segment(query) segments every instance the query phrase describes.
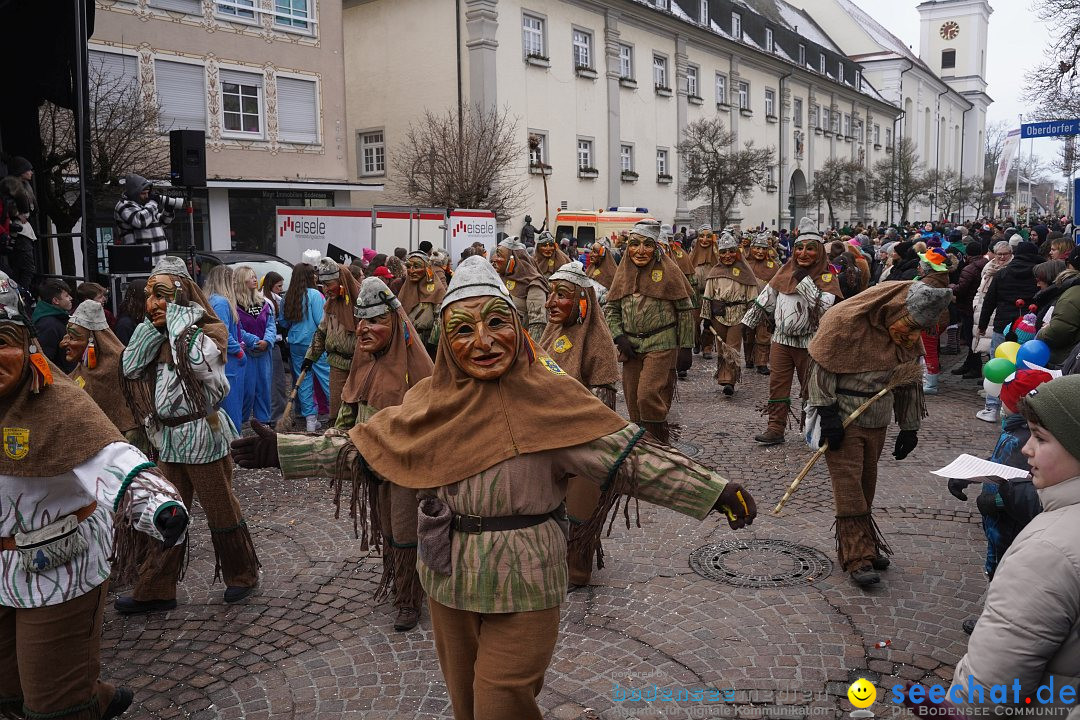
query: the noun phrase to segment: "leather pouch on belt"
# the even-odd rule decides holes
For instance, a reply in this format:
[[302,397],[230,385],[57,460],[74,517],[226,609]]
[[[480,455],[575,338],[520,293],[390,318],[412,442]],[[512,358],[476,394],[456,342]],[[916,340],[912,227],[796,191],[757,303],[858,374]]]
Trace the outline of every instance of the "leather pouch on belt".
[[451,550],[451,526],[453,515],[448,506],[436,497],[426,497],[418,504],[418,555],[425,565],[438,574],[448,576],[452,574]]
[[89,543],[79,531],[79,522],[77,516],[72,513],[40,529],[24,533],[15,533],[15,541],[20,563],[24,571],[31,573],[40,573],[64,566],[73,559],[87,553]]

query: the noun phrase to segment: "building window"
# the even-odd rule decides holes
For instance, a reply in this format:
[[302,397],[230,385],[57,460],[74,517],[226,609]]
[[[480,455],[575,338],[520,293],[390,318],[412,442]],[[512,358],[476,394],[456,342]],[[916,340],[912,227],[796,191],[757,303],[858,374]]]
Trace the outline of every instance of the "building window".
[[319,138],[319,110],[317,86],[316,81],[278,76],[277,80],[278,102],[279,138],[285,142],[308,143],[317,143]]
[[308,30],[310,17],[309,13],[308,0],[275,0],[275,25],[302,30]]
[[854,119],[853,123],[855,134],[855,140],[861,144],[864,140],[864,129],[863,122],[858,119]]
[[771,28],[766,28],[765,33],[765,45],[766,51],[771,53],[775,51],[774,38],[773,32]]
[[941,69],[950,69],[955,68],[956,53],[955,49],[950,49],[948,50],[943,50],[941,56]]
[[830,115],[831,119],[831,129],[834,133],[838,134],[840,133],[841,123],[842,114],[836,110],[832,110]]
[[655,0],[655,6],[660,9],[666,10],[669,9],[669,0]]
[[704,24],[709,21],[709,9],[708,0],[700,0],[699,9],[699,22]]
[[657,149],[656,161],[657,165],[657,176],[664,176],[669,175],[668,168],[668,150],[664,149]]
[[228,1],[216,3],[216,10],[217,14],[253,20],[255,16],[254,10],[244,8],[254,8],[255,4],[255,0],[226,0]]
[[806,48],[804,44],[799,44],[798,49],[798,63],[801,68],[805,68],[806,64]]
[[667,80],[667,60],[663,57],[654,55],[653,67],[654,75],[654,87],[668,89]]
[[622,144],[620,147],[620,156],[621,172],[634,172],[633,155],[633,145]]
[[538,140],[538,144],[536,148],[530,148],[529,153],[530,166],[535,167],[543,167],[548,165],[548,157],[547,136],[546,132],[530,130],[529,133],[530,140],[534,137]]
[[148,0],[149,7],[197,15],[201,15],[201,0]]
[[826,57],[824,53],[819,53],[819,73],[826,76]]
[[715,80],[716,88],[716,102],[719,104],[727,104],[728,101],[726,87],[726,76],[718,73]]
[[138,60],[137,56],[90,50],[89,55],[89,70],[91,74],[96,74],[106,89],[116,92],[137,88],[138,80]]
[[892,146],[892,128],[885,128],[885,144],[888,148]]
[[874,124],[872,130],[872,140],[875,145],[880,145],[880,129],[881,129],[879,124]]
[[156,90],[158,94],[158,101],[161,107],[160,126],[163,132],[176,129],[207,130],[206,116],[205,68],[201,65],[155,60],[154,69]]
[[845,137],[851,137],[852,135],[851,114],[843,114],[843,133]]
[[767,117],[776,115],[775,110],[775,91],[771,89],[765,89],[765,113]]
[[738,87],[739,105],[740,109],[749,110],[750,108],[750,94],[748,82],[740,81]]
[[854,74],[854,86],[856,90],[861,90],[861,71],[856,70]]
[[544,21],[542,18],[527,14],[523,14],[523,50],[526,57],[546,58],[545,47]]
[[629,79],[633,79],[633,49],[630,45],[619,44],[619,70],[621,78]]
[[688,95],[691,97],[700,97],[699,93],[698,78],[698,67],[690,64],[687,68],[687,85]]
[[844,84],[844,66],[842,63],[838,63],[838,73],[837,77],[839,83]]
[[797,97],[793,99],[793,119],[795,127],[803,127],[803,122],[802,116],[803,114],[803,100]]
[[262,100],[261,96],[262,84],[262,75],[230,71],[221,71],[221,87],[224,130],[228,132],[262,135]]
[[732,36],[737,40],[742,40],[741,14],[732,11],[731,20],[731,28]]
[[820,109],[820,117],[817,126],[823,130],[828,130],[830,118],[829,113],[829,109],[823,106]]
[[382,129],[359,133],[360,176],[373,176],[385,174],[385,145],[384,134]]
[[572,34],[573,42],[573,53],[575,68],[579,68],[592,69],[591,59],[592,51],[592,35],[588,32],[582,30],[574,29]]
[[579,169],[589,169],[593,168],[592,153],[593,144],[591,140],[578,139],[577,144],[577,160]]

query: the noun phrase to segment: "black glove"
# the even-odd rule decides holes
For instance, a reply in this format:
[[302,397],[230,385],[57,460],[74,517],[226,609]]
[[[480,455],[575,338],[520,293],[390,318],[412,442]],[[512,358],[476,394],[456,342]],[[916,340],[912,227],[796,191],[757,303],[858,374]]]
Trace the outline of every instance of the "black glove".
[[301,364],[301,373],[311,369],[313,366],[314,362],[311,358],[305,357]]
[[746,526],[751,525],[757,514],[756,504],[749,492],[738,483],[734,482],[728,482],[712,509],[724,513],[728,516],[729,526],[733,529],[740,529]]
[[999,496],[998,492],[984,492],[976,497],[976,504],[978,509],[983,516],[995,517],[1001,513],[1004,508],[996,503]]
[[169,549],[175,545],[187,527],[189,518],[185,509],[179,505],[173,505],[160,509],[154,519],[154,524],[163,537],[163,549]]
[[277,435],[274,431],[253,418],[250,423],[255,435],[237,438],[231,442],[231,451],[233,459],[240,467],[251,468],[280,467],[278,451]]
[[677,354],[676,370],[680,372],[688,371],[692,366],[692,361],[693,357],[691,348],[685,348],[679,347]]
[[968,498],[965,492],[966,488],[973,483],[972,481],[960,479],[948,479],[948,490],[953,496],[962,501],[967,501]]
[[913,430],[901,430],[897,437],[893,454],[894,458],[898,460],[904,459],[910,452],[914,450],[918,443],[917,431]]
[[821,446],[828,445],[829,450],[840,450],[845,434],[845,430],[842,418],[840,417],[838,405],[834,404],[830,406],[818,406],[818,412],[821,422]]
[[638,357],[629,338],[629,337],[624,334],[614,338],[614,342],[618,349],[622,357],[628,360]]

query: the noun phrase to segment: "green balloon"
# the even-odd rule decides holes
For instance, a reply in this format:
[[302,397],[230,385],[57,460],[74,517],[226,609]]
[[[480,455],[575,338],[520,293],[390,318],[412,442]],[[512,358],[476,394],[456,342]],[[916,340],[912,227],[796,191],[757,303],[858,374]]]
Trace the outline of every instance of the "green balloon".
[[984,377],[994,383],[1002,383],[1012,374],[1016,371],[1016,365],[1005,358],[993,358],[984,366],[983,371]]

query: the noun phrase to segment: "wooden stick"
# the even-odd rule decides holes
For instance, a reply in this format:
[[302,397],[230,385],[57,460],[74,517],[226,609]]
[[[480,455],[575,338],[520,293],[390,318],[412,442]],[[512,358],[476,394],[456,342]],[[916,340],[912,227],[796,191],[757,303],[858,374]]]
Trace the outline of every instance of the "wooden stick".
[[[847,427],[870,407],[876,401],[897,387],[914,383],[921,375],[921,367],[917,364],[906,364],[896,367],[886,387],[864,402],[843,421],[843,428]],[[829,449],[826,443],[814,453],[790,486],[773,511],[773,514],[779,514],[783,506],[790,498],[815,464],[825,453]],[[917,370],[917,374],[912,371]]]

